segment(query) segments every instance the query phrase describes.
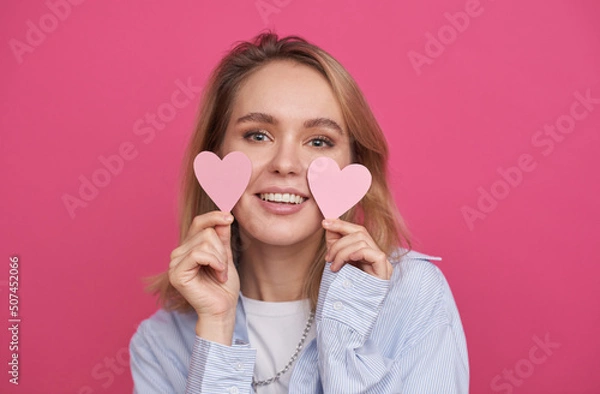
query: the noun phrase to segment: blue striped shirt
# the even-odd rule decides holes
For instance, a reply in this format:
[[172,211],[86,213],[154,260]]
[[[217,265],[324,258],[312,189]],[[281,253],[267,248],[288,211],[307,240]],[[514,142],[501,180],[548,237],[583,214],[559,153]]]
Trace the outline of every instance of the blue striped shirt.
[[[395,269],[390,280],[382,280],[346,263],[338,273],[331,272],[329,262],[324,269],[315,316],[316,337],[306,345],[290,373],[289,393],[307,394],[326,393],[400,393],[404,394],[415,393],[468,393],[469,369],[466,340],[458,311],[448,283],[439,268],[428,260],[442,260],[413,251],[399,259],[400,250],[389,258]],[[161,309],[140,324],[130,342],[131,368],[134,384],[134,393],[221,393],[240,394],[253,392],[251,385],[256,353],[249,343],[243,302],[239,299],[232,347],[201,339],[195,333],[196,313],[167,312]]]

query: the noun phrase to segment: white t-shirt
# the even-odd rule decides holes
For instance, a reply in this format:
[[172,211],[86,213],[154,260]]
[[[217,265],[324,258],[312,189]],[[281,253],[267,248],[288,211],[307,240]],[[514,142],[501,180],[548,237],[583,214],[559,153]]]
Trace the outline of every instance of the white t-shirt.
[[[310,314],[310,303],[308,299],[296,301],[282,302],[269,302],[246,298],[240,294],[243,302],[248,328],[248,337],[251,347],[257,349],[256,357],[255,372],[254,376],[256,380],[265,380],[275,376],[277,372],[283,369],[293,355],[300,340]],[[289,380],[296,360],[289,370],[276,381],[268,385],[257,387],[257,394],[279,394],[288,392]],[[314,320],[303,346],[302,352],[315,336],[315,325]]]

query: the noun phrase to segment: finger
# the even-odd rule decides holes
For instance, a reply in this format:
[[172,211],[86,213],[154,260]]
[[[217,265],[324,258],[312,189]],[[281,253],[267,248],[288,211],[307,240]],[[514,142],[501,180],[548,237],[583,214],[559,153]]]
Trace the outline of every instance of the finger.
[[369,248],[361,248],[349,254],[347,258],[350,261],[360,262],[361,267],[364,271],[381,279],[389,280],[390,279],[393,268],[387,259],[385,253],[380,250]]
[[338,261],[349,253],[355,250],[365,247],[372,247],[368,242],[360,237],[357,233],[356,235],[349,235],[342,238],[334,244],[330,248],[326,256],[326,260],[333,263]]
[[229,263],[233,263],[232,259],[231,244],[231,223],[226,225],[216,225],[214,229],[217,236],[220,242],[221,249],[224,254],[224,256]]
[[[217,279],[224,284],[227,280],[227,265],[226,261],[213,252],[209,250],[203,250],[201,251],[194,251],[190,252],[190,257],[199,265],[201,265],[214,275],[215,275]],[[199,274],[206,274],[206,270],[205,272]]]
[[201,250],[211,253],[217,258],[220,264],[224,267],[223,273],[226,277],[229,269],[228,264],[230,254],[228,254],[226,248],[222,243],[215,229],[209,228],[204,230],[206,236],[201,244],[197,245],[194,249]]
[[188,254],[171,262],[168,269],[172,271],[178,270],[179,271],[184,271],[192,269],[197,269],[198,265],[207,266],[212,266],[216,269],[220,270],[224,269],[224,262],[217,255],[212,248],[204,244],[202,247],[193,249]]
[[345,221],[340,219],[326,219],[322,221],[323,227],[327,230],[339,233],[343,236],[351,233],[358,232],[366,232],[366,230],[363,226]]
[[221,274],[227,281],[227,276],[229,268],[227,253],[218,236],[214,229],[209,229],[210,231],[211,240],[207,242],[200,250],[206,250],[206,252],[211,253],[216,257],[220,265],[223,269]]
[[331,269],[336,273],[346,262],[355,262],[361,260],[354,257],[354,253],[362,249],[371,249],[369,245],[363,241],[352,243],[341,248],[336,252],[334,256],[329,259],[331,262]]
[[341,250],[349,246],[364,247],[370,247],[374,249],[378,249],[377,245],[369,235],[362,232],[356,232],[342,237],[338,240],[330,245],[328,245],[328,251],[325,257],[327,261],[333,261],[337,253]]
[[217,260],[220,266],[224,267],[222,274],[226,277],[229,269],[228,264],[228,256],[224,246],[222,244],[214,229],[210,228],[204,230],[203,233],[205,233],[202,242],[193,247],[188,253],[189,254],[193,252],[203,252],[208,253],[214,256]]
[[342,238],[342,234],[333,231],[325,230],[325,234],[326,244],[328,251],[336,242],[337,241]]
[[[363,226],[356,224],[344,221],[340,219],[326,219],[322,221],[322,226],[326,229],[326,233],[330,231],[329,240],[326,234],[326,239],[327,248],[330,249],[333,244],[339,239],[354,233],[363,234],[365,239],[371,240],[370,243],[373,247],[377,246],[371,237],[368,231]],[[337,233],[338,235],[334,237],[333,233]]]
[[220,261],[216,255],[210,251],[205,249],[200,250],[194,249],[178,263],[169,268],[171,278],[171,275],[179,285],[183,285],[194,279],[198,274],[199,269],[202,267],[210,267],[213,271],[218,280],[224,283],[227,279],[226,271],[226,264]]
[[196,234],[204,229],[209,227],[213,227],[217,225],[227,225],[232,223],[234,219],[230,212],[218,211],[212,211],[207,213],[195,216],[191,224],[185,239],[183,242],[184,243],[191,238]]
[[211,245],[215,252],[223,256],[223,260],[226,261],[227,255],[226,251],[214,228],[205,228],[194,236],[172,251],[171,255],[171,259],[184,256],[189,253],[190,250],[200,247],[203,243],[207,243]]
[[339,252],[337,258],[332,264],[331,268],[334,272],[340,269],[344,264],[356,262],[361,269],[369,274],[388,281],[390,279],[393,268],[387,259],[385,253],[379,250],[368,247],[354,248],[356,247],[347,247]]

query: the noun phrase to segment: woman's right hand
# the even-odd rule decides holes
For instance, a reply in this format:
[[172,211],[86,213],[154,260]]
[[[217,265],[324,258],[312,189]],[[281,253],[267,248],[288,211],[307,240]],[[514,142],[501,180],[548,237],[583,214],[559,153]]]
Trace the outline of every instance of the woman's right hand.
[[171,260],[168,273],[170,282],[198,313],[198,322],[196,328],[197,335],[206,339],[216,341],[227,345],[231,345],[236,309],[240,287],[239,277],[233,261],[230,243],[231,224],[234,218],[230,213],[221,211],[213,211],[194,217],[185,240],[171,254]]

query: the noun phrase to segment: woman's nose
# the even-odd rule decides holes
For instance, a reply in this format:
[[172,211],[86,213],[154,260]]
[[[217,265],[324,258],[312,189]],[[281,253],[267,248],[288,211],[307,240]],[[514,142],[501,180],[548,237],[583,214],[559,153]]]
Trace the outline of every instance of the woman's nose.
[[283,142],[276,145],[270,163],[270,171],[283,175],[294,174],[301,174],[303,170],[303,166],[302,162],[300,149],[292,143],[287,143]]

